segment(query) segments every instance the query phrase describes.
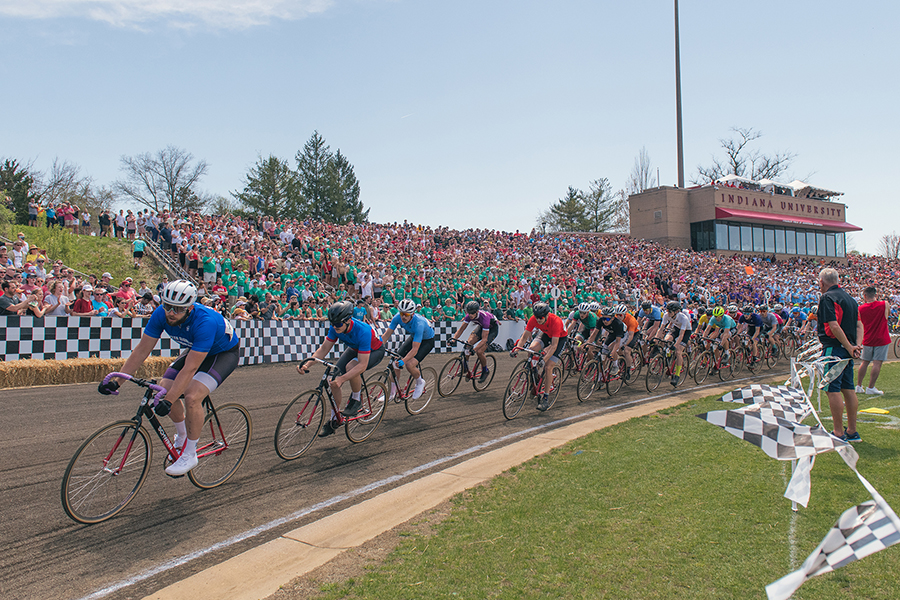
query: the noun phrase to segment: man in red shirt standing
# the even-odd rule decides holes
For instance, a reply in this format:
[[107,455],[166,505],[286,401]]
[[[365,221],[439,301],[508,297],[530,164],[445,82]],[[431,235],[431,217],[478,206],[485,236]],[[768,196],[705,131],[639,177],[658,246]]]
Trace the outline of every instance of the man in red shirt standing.
[[566,347],[567,339],[567,334],[563,320],[557,315],[552,313],[549,305],[543,302],[539,302],[533,305],[533,315],[526,324],[522,337],[517,342],[510,354],[514,357],[518,350],[525,347],[532,339],[533,332],[536,328],[542,334],[532,342],[530,349],[535,352],[540,352],[546,348],[542,355],[546,357],[545,362],[541,396],[537,408],[541,411],[546,411],[550,408],[549,394],[551,387],[553,366],[560,363],[560,356]]
[[[884,395],[883,391],[878,390],[875,386],[883,362],[887,357],[887,352],[891,342],[887,319],[889,311],[888,303],[884,301],[876,301],[876,288],[868,287],[863,290],[864,303],[859,308],[859,319],[862,323],[864,332],[862,358],[857,381],[856,392],[871,395]],[[870,386],[866,388],[862,386],[870,361],[873,365],[870,377]]]

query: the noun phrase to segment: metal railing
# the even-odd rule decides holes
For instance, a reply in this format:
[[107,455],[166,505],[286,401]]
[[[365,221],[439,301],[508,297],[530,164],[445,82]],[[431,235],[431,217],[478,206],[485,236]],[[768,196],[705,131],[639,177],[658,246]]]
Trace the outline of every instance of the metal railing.
[[172,279],[185,279],[190,281],[198,286],[198,281],[187,272],[172,256],[170,252],[162,250],[157,243],[145,237],[139,238],[145,242],[145,248],[153,257],[167,272]]

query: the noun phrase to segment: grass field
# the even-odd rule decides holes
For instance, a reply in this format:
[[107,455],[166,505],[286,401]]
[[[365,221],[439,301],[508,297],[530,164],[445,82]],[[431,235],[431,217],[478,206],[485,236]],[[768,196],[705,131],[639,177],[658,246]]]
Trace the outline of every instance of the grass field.
[[[726,407],[713,396],[593,433],[508,472],[491,483],[454,498],[451,515],[438,525],[434,534],[408,536],[387,559],[362,578],[322,588],[326,598],[523,598],[748,599],[765,598],[765,586],[798,567],[821,541],[843,511],[871,498],[858,480],[834,452],[818,456],[813,470],[810,506],[795,513],[783,494],[790,476],[790,463],[770,459],[759,449],[694,416]],[[885,365],[877,387],[893,391],[880,398],[861,396],[861,408],[880,407],[891,411],[887,416],[861,416],[858,469],[897,511],[900,505],[900,364]],[[806,582],[793,597],[799,599],[896,599],[900,594],[900,545]],[[829,426],[827,402],[823,394],[823,421]]]

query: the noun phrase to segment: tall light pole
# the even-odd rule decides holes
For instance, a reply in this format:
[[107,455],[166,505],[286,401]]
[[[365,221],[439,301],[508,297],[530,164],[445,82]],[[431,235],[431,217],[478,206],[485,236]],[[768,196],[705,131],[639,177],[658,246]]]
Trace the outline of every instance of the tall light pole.
[[681,94],[680,55],[679,26],[679,19],[678,0],[674,0],[675,22],[675,56],[676,78],[676,114],[677,136],[677,156],[678,178],[678,188],[685,188],[684,173],[683,144],[682,115]]

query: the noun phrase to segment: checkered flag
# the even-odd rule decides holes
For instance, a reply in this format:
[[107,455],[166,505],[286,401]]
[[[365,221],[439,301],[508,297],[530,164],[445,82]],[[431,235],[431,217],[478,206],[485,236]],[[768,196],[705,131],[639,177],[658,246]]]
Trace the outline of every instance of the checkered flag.
[[808,406],[788,403],[768,402],[769,401],[756,404],[751,404],[740,410],[746,414],[755,413],[764,416],[774,417],[798,423],[802,422],[811,412]]
[[806,403],[806,397],[802,389],[784,386],[773,386],[762,384],[754,384],[725,394],[721,397],[721,401],[748,404],[752,404],[767,401],[784,402],[801,405]]
[[701,414],[697,416],[715,425],[722,427],[726,432],[760,447],[767,455],[778,460],[790,460],[834,450],[840,446],[848,446],[849,443],[836,438],[820,426],[807,426],[775,416],[764,415],[759,412],[748,412],[744,409],[716,411]]
[[811,492],[811,470],[814,465],[815,456],[806,456],[797,460],[791,479],[785,492],[784,497],[807,508]]
[[766,590],[769,600],[786,600],[809,578],[829,572],[900,542],[900,533],[898,517],[886,503],[872,500],[845,511],[831,530],[798,570],[766,586]]

